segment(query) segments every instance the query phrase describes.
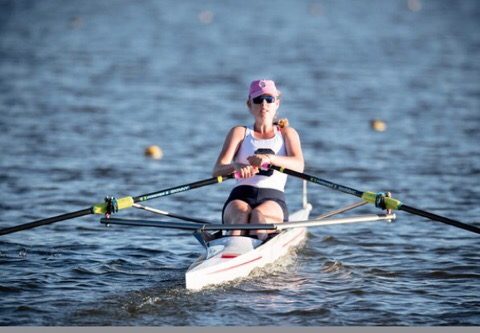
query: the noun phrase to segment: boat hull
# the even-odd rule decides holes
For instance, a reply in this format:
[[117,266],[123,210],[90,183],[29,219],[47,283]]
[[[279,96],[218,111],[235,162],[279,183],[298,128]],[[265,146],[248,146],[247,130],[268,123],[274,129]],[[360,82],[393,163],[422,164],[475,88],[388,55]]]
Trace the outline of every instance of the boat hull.
[[[250,237],[238,236],[228,236],[219,238],[206,243],[206,253],[196,260],[188,269],[185,276],[186,284],[186,288],[190,290],[199,290],[207,286],[211,286],[224,283],[248,276],[254,269],[263,267],[276,261],[287,254],[289,250],[299,245],[306,238],[306,228],[295,228],[286,230],[264,243],[256,239]],[[303,209],[296,212],[291,215],[289,221],[307,220],[312,206],[308,205]]]

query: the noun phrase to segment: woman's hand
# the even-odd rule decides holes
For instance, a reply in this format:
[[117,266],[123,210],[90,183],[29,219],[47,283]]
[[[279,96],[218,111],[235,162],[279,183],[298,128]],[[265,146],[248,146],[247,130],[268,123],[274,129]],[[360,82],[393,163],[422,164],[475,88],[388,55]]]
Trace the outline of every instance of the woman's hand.
[[248,165],[239,163],[235,163],[234,165],[236,177],[243,178],[249,178],[254,176],[259,172],[259,168],[251,165]]
[[249,162],[251,166],[258,168],[258,169],[263,167],[263,166],[272,164],[271,157],[271,155],[265,154],[257,154],[255,155],[249,156],[247,159]]

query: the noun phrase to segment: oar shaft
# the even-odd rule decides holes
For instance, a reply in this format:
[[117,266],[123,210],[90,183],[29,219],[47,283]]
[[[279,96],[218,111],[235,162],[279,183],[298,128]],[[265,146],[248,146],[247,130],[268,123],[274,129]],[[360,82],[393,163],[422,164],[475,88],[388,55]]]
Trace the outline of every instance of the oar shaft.
[[[220,183],[228,179],[234,178],[234,175],[224,176],[214,177],[199,181],[179,186],[173,187],[168,189],[150,193],[135,197],[126,197],[116,200],[117,204],[117,209],[123,209],[132,207],[134,203],[140,202],[170,195],[213,184]],[[106,203],[98,203],[89,208],[48,218],[43,219],[11,227],[0,229],[0,236],[15,232],[29,229],[66,220],[91,214],[106,214],[108,211]]]
[[141,202],[153,199],[170,195],[190,190],[209,185],[220,183],[228,179],[234,178],[234,174],[225,176],[214,177],[207,179],[179,186],[174,187],[167,189],[138,196],[133,198],[133,203]]
[[480,234],[480,228],[476,227],[472,225],[463,223],[459,221],[455,220],[442,216],[429,212],[422,210],[403,204],[399,208],[399,209],[413,214],[425,217],[429,219],[438,221],[447,224],[469,231]]
[[356,196],[370,203],[374,203],[378,207],[383,207],[377,203],[377,199],[380,199],[384,209],[391,209],[402,210],[417,215],[425,217],[432,220],[447,224],[469,231],[480,234],[480,228],[467,224],[442,216],[422,210],[406,205],[396,199],[385,196],[372,192],[364,192],[345,186],[341,185],[316,177],[278,166],[269,165],[269,168],[301,179],[327,187],[331,189]]
[[327,180],[303,173],[277,166],[271,165],[270,164],[270,168],[286,174],[294,176],[301,179],[327,187],[331,189],[339,191],[344,193],[353,195],[361,198],[364,193],[355,189],[345,186],[331,182]]
[[36,221],[2,229],[0,229],[0,236],[20,231],[34,228],[39,226],[46,225],[65,220],[92,214],[91,208],[89,208],[73,212],[64,214]]

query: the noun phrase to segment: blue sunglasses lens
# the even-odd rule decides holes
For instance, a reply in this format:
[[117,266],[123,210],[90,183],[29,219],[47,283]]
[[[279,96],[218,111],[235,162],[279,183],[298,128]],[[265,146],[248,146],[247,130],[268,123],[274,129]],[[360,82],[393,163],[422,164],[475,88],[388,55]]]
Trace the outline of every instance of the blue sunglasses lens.
[[262,104],[264,100],[269,104],[275,102],[275,98],[274,96],[262,95],[257,97],[256,97],[252,99],[253,103],[256,104]]

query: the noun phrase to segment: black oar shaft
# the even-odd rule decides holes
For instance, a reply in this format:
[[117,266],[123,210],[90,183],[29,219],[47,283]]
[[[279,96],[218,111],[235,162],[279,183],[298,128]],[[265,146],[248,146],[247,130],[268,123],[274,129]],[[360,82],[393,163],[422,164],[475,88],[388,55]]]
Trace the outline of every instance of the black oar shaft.
[[196,182],[179,186],[174,187],[167,189],[135,197],[132,199],[135,203],[149,200],[170,195],[178,193],[187,191],[193,189],[222,182],[224,180],[228,179],[233,178],[233,175],[227,175],[229,176],[214,177]]
[[433,220],[447,224],[469,231],[480,234],[480,228],[476,227],[472,225],[463,223],[459,221],[455,220],[442,216],[429,212],[422,210],[403,204],[399,208],[399,209],[410,213],[416,215],[422,216],[427,218]]
[[[277,166],[270,165],[269,168],[301,179],[327,187],[331,189],[359,197],[368,202],[377,204],[376,201],[376,193],[359,191],[355,189],[341,185],[303,173]],[[445,217],[409,206],[405,205],[397,199],[386,197],[384,203],[387,209],[394,209],[406,211],[412,214],[422,216],[432,220],[447,224],[469,231],[480,234],[480,228]]]
[[[234,175],[215,177],[179,186],[135,197],[126,197],[118,199],[119,209],[131,207],[133,203],[140,202],[170,195],[213,184],[221,183],[224,180],[234,178]],[[106,203],[98,203],[89,208],[56,216],[35,221],[11,227],[0,229],[0,236],[49,224],[87,215],[92,214],[104,214],[107,212]]]
[[344,193],[353,195],[362,198],[363,192],[357,190],[349,187],[334,183],[324,179],[319,178],[314,176],[288,169],[277,166],[270,165],[270,168],[281,172],[290,175],[294,176],[301,179],[327,187],[331,189],[339,191]]
[[65,220],[92,214],[91,208],[90,208],[64,214],[32,222],[19,225],[12,227],[0,229],[0,236],[20,231],[34,228],[39,226],[46,225]]

